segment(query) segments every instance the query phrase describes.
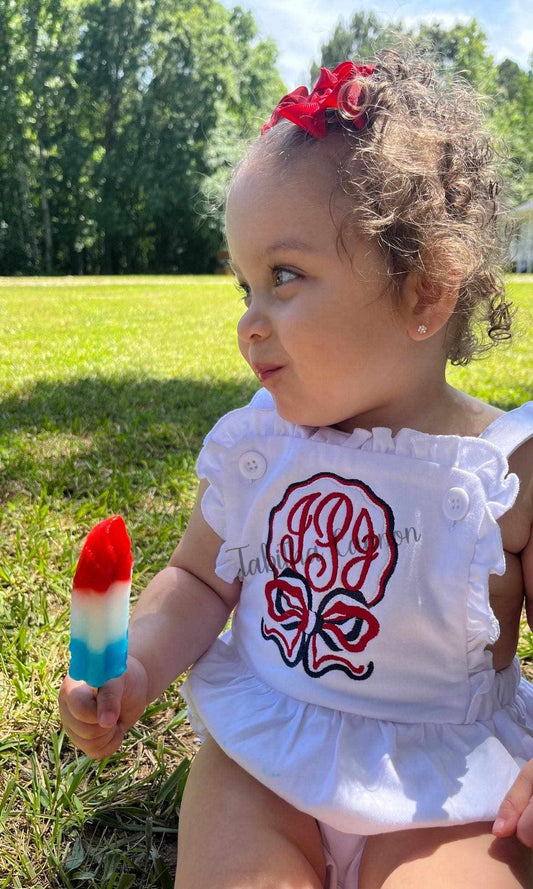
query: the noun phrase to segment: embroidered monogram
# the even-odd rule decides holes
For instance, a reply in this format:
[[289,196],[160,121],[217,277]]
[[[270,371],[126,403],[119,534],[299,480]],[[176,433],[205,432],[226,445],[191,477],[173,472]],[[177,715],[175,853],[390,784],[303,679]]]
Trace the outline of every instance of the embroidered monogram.
[[[394,535],[394,518],[391,508],[361,480],[343,478],[333,473],[321,473],[289,486],[279,504],[271,510],[266,550],[268,563],[275,577],[265,585],[266,615],[262,620],[261,629],[263,639],[275,642],[285,663],[292,668],[300,663],[308,675],[319,677],[331,670],[341,670],[353,679],[367,679],[373,673],[374,663],[360,664],[358,656],[379,633],[379,621],[370,611],[382,598],[397,561],[397,545]],[[284,561],[280,570],[278,552]]]

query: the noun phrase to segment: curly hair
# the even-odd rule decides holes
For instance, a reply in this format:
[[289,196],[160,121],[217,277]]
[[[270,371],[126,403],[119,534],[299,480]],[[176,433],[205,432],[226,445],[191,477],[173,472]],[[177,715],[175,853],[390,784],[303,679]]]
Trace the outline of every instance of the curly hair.
[[[378,55],[374,74],[360,78],[366,123],[362,131],[352,127],[347,110],[328,109],[327,132],[342,134],[342,148],[338,160],[336,188],[351,198],[353,208],[343,220],[339,233],[343,244],[347,227],[353,227],[366,237],[376,240],[387,260],[397,295],[403,277],[414,270],[420,273],[436,293],[454,281],[460,281],[458,297],[446,343],[447,355],[452,364],[464,365],[494,345],[511,337],[512,304],[505,299],[504,272],[510,233],[507,209],[501,195],[502,179],[495,169],[500,159],[485,126],[480,101],[468,83],[446,72],[441,77],[433,64],[421,57],[386,49]],[[287,163],[305,147],[318,143],[301,128],[283,119],[256,142],[254,147]]]

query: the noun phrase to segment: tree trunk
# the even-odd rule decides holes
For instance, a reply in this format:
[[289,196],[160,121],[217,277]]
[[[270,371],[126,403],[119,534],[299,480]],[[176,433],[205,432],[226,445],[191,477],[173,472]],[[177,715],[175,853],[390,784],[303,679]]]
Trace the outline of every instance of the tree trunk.
[[41,203],[43,227],[44,245],[44,268],[47,275],[52,274],[52,230],[49,204],[46,186],[46,171],[45,152],[39,135],[39,152],[41,187]]
[[29,253],[30,263],[30,273],[41,272],[40,252],[38,246],[37,239],[32,217],[30,186],[29,186],[27,172],[24,161],[22,159],[17,165],[22,225],[24,233],[24,249],[27,254]]

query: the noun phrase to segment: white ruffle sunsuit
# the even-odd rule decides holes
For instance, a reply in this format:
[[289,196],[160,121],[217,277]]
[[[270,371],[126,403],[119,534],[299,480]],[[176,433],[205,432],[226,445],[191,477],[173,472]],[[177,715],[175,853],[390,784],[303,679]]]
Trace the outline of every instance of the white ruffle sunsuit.
[[195,664],[184,687],[192,724],[201,736],[210,733],[225,752],[264,785],[320,822],[332,886],[356,887],[358,864],[365,836],[401,829],[493,820],[501,802],[525,762],[533,757],[533,687],[521,678],[518,661],[496,674],[487,646],[497,641],[498,624],[489,605],[488,575],[505,573],[505,558],[497,519],[513,506],[520,485],[517,476],[508,472],[507,456],[533,435],[533,401],[496,419],[479,438],[427,434],[405,428],[393,436],[388,428],[356,429],[350,434],[333,429],[296,426],[279,418],[270,395],[261,389],[247,406],[225,415],[206,437],[196,471],[210,483],[201,503],[205,519],[222,540],[215,573],[229,583],[240,573],[243,591],[230,628]]

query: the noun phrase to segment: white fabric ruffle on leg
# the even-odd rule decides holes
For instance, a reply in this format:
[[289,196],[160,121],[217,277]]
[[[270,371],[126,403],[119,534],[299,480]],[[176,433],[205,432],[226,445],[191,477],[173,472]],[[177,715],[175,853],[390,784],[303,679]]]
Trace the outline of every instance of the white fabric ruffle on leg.
[[[341,831],[368,835],[400,829],[493,820],[502,800],[524,763],[533,756],[533,687],[520,677],[516,661],[498,675],[492,691],[500,698],[490,718],[459,725],[428,723],[405,724],[362,717],[299,701],[266,686],[246,666],[232,645],[221,638],[197,664],[182,691],[188,704],[191,724],[201,737],[210,733],[221,747],[248,772],[299,809]],[[196,699],[200,699],[203,719],[198,716]]]

